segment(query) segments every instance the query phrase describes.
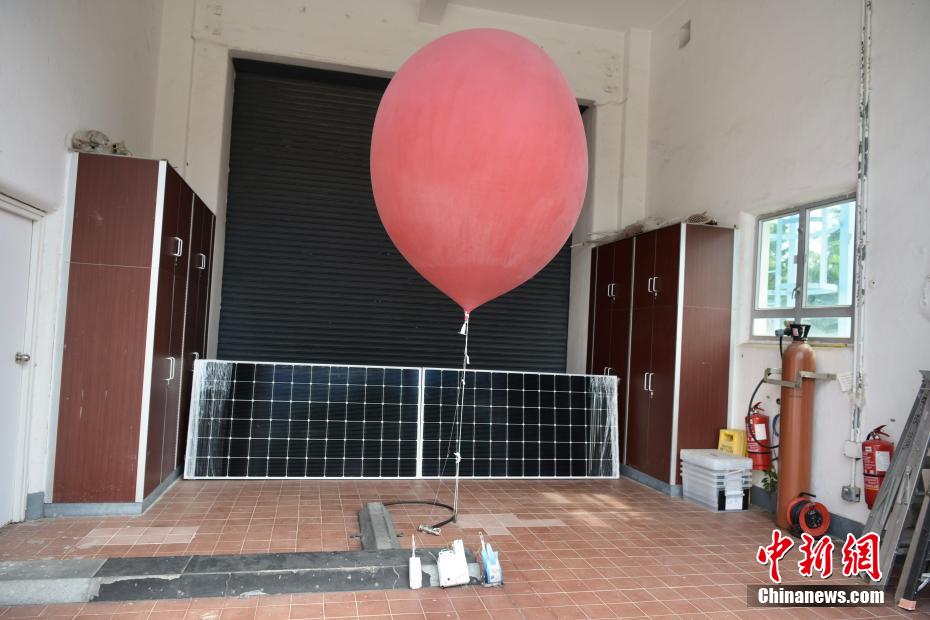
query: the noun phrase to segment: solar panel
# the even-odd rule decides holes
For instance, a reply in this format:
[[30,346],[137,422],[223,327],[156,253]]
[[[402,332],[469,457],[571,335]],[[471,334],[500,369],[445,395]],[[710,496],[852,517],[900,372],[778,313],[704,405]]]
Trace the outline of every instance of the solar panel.
[[[452,476],[455,472],[454,425],[462,371],[448,369],[197,360],[196,364],[185,470],[186,478],[387,478]],[[467,370],[461,412],[461,477],[614,477],[618,474],[616,377],[603,376]]]
[[[613,448],[616,425],[616,378],[599,376],[491,371],[467,371],[463,399],[460,477],[610,477],[616,473]],[[455,459],[449,455],[455,450],[454,426],[454,406],[461,378],[461,370],[441,369],[424,369],[423,459],[422,476],[452,476],[455,472]]]
[[187,477],[206,478],[409,477],[416,476],[420,369],[412,368],[237,362],[202,360],[196,362],[186,469]]

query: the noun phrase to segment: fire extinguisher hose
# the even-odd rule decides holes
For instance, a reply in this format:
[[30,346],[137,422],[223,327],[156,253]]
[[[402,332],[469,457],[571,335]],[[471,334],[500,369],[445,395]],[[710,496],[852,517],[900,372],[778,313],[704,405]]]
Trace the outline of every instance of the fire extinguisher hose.
[[[778,444],[770,445],[765,444],[757,439],[753,425],[749,422],[749,418],[752,414],[753,403],[757,393],[765,381],[765,376],[758,383],[753,391],[749,401],[747,412],[747,429],[751,438],[760,446],[770,450],[778,449]],[[774,420],[773,422],[773,428],[774,426]]]
[[868,441],[875,440],[881,440],[882,437],[890,437],[887,433],[883,432],[886,425],[882,425],[877,427],[868,433],[866,440]]

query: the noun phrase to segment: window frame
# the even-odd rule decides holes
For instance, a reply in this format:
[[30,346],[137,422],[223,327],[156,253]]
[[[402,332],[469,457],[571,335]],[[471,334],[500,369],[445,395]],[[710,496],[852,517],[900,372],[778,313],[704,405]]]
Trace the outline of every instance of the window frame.
[[[749,341],[773,341],[778,339],[775,335],[758,335],[753,333],[753,324],[756,319],[778,319],[792,314],[795,321],[799,321],[803,318],[850,318],[850,336],[843,338],[818,336],[814,332],[809,341],[830,344],[852,344],[855,331],[856,286],[858,273],[857,246],[855,242],[851,256],[853,289],[851,303],[847,305],[804,307],[805,296],[807,288],[807,229],[811,210],[850,202],[854,203],[854,226],[858,225],[858,203],[855,192],[760,215],[755,219],[755,234],[752,285],[751,316],[749,322]],[[794,297],[794,306],[790,308],[772,309],[758,307],[759,276],[762,265],[762,257],[760,251],[761,229],[764,222],[792,214],[799,214],[797,265],[796,282],[798,287]],[[857,239],[858,231],[854,229],[852,238]]]

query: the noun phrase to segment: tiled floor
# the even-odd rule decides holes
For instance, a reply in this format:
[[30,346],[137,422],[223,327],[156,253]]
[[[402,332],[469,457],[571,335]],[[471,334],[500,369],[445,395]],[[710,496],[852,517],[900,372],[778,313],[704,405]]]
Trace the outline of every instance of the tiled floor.
[[137,527],[131,526],[124,526],[122,527],[98,527],[93,529],[77,543],[77,548],[82,549],[104,546],[135,546],[173,544],[189,544],[197,533],[198,527],[164,526]]
[[[736,513],[713,513],[679,498],[669,498],[626,479],[611,481],[466,481],[462,483],[462,526],[446,526],[440,539],[418,534],[418,546],[438,546],[459,537],[475,550],[480,528],[488,532],[487,540],[502,550],[506,587],[374,592],[63,606],[0,608],[1,619],[26,616],[152,618],[335,618],[339,617],[428,618],[610,618],[633,617],[698,618],[862,618],[906,614],[894,608],[746,609],[746,585],[767,583],[767,569],[754,560],[757,547],[770,541],[772,526],[768,514],[758,510]],[[0,560],[335,550],[357,549],[357,511],[363,502],[434,498],[437,494],[436,482],[423,481],[185,481],[177,484],[142,517],[60,518],[23,523],[0,529]],[[439,521],[446,512],[423,506],[398,506],[390,508],[405,547],[419,523]],[[780,564],[786,582],[815,583],[797,574],[797,548]],[[930,602],[925,597],[908,617],[930,618]],[[834,576],[829,583],[856,583]],[[449,501],[450,493],[443,488],[439,499]]]
[[565,527],[567,527],[565,523],[558,519],[527,519],[521,518],[511,513],[477,513],[458,515],[457,522],[458,527],[464,529],[479,529],[487,535],[511,535],[512,533],[509,528]]

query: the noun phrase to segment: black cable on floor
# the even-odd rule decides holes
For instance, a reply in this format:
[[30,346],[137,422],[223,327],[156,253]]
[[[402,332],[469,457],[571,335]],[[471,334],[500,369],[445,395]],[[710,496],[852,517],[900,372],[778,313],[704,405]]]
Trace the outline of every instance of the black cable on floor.
[[452,514],[450,517],[429,527],[436,529],[440,528],[452,522],[456,516],[454,508],[447,504],[438,501],[418,500],[397,500],[399,501],[387,502],[382,503],[386,507],[395,505],[416,504],[437,506],[449,510]]

